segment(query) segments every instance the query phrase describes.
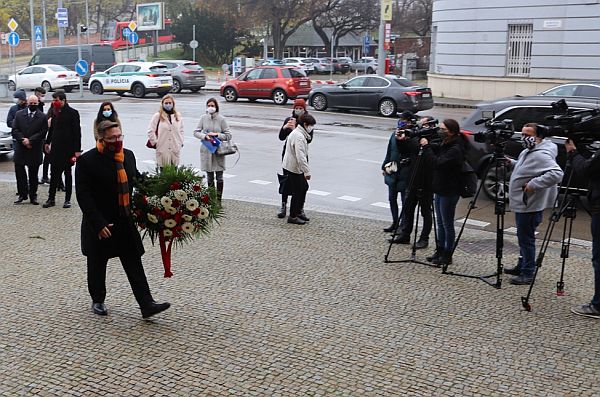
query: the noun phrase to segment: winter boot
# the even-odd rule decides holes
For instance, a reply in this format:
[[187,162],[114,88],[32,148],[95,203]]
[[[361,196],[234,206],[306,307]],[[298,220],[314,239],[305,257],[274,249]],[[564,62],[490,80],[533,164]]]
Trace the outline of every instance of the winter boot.
[[224,183],[223,181],[217,181],[217,199],[220,206],[221,204],[223,191]]
[[279,212],[277,213],[277,217],[281,219],[285,217],[286,215],[287,208],[287,204],[286,202],[282,202],[281,205]]

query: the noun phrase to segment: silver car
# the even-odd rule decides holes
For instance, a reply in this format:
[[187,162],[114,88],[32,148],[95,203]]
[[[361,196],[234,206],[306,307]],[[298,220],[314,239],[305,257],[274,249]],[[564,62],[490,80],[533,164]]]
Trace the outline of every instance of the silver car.
[[13,150],[13,141],[11,133],[11,130],[4,121],[0,121],[0,155],[10,154]]
[[178,93],[183,89],[188,89],[194,92],[198,92],[202,87],[206,86],[206,77],[204,69],[196,62],[187,60],[157,60],[156,62],[167,66],[172,76],[173,84],[171,92]]

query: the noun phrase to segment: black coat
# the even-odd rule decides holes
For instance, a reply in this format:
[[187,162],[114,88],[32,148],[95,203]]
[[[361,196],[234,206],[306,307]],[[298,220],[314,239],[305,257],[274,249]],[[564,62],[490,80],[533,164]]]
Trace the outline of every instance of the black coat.
[[575,177],[580,178],[585,178],[588,182],[587,188],[589,193],[587,194],[589,209],[592,214],[600,214],[600,153],[596,152],[588,159],[584,158],[580,153],[575,152],[572,156],[572,161]]
[[[82,251],[85,256],[94,256],[111,258],[125,254],[134,254],[143,255],[144,249],[140,235],[131,215],[127,217],[120,215],[118,203],[118,188],[116,165],[115,161],[109,157],[102,154],[95,148],[81,155],[76,162],[75,177],[76,196],[83,215],[81,230],[81,239]],[[127,174],[129,190],[131,196],[135,178],[139,177],[134,154],[130,150],[124,149],[125,156],[124,167]],[[115,225],[110,228],[112,236],[106,239],[98,239],[98,233],[109,224]]]
[[58,116],[51,116],[51,123],[46,140],[46,144],[51,144],[51,149],[48,155],[50,163],[54,165],[65,166],[70,165],[70,161],[75,152],[81,152],[81,134],[80,117],[78,111],[66,104],[62,109]]
[[16,104],[12,106],[11,106],[7,115],[6,123],[9,128],[12,128],[16,113],[20,110],[24,109],[28,106],[25,104],[22,105]]
[[426,145],[423,152],[424,160],[430,164],[433,169],[432,186],[433,193],[443,196],[454,196],[459,195],[463,184],[462,167],[465,160],[466,143],[462,136],[457,136],[439,146],[435,145]]
[[[12,128],[12,137],[15,142],[14,147],[14,160],[15,164],[22,164],[30,166],[40,165],[42,162],[42,149],[48,128],[47,119],[45,115],[39,110],[35,112],[33,118],[29,117],[29,110],[26,108],[16,112]],[[23,138],[28,138],[33,148],[28,148],[22,144]]]

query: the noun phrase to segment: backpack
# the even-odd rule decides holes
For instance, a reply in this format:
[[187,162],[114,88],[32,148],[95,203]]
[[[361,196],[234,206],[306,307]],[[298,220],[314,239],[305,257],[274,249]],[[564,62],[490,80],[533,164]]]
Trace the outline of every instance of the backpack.
[[478,180],[477,176],[475,172],[468,162],[464,161],[462,166],[461,173],[461,178],[460,191],[459,193],[462,198],[469,198],[475,196],[477,189],[477,184]]

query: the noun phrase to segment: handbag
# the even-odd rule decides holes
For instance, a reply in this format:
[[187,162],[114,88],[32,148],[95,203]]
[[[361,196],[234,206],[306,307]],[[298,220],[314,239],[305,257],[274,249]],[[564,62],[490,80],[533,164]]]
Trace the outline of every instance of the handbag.
[[464,161],[461,170],[461,183],[459,195],[463,198],[469,198],[475,196],[477,189],[477,175],[473,169],[468,162]]
[[238,148],[236,144],[230,139],[231,140],[221,141],[221,142],[216,151],[217,156],[218,155],[222,155],[224,156],[234,154],[238,152]]
[[[146,145],[146,147],[153,149],[156,149],[156,144],[152,144],[150,140],[151,139],[148,139]],[[158,120],[156,129],[155,134],[158,141],[158,129],[160,122],[160,115]]]
[[280,195],[290,194],[291,190],[288,181],[288,175],[283,175],[278,173],[277,176],[278,176],[279,184],[279,188],[278,190]]
[[397,172],[398,170],[397,162],[393,161],[390,161],[384,165],[384,170],[386,174],[391,175]]

